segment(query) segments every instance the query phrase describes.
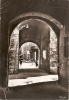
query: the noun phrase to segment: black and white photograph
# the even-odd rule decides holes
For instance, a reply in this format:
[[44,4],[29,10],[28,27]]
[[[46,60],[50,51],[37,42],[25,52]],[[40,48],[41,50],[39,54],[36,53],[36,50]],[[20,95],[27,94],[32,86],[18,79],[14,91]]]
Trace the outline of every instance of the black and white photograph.
[[69,81],[68,82],[69,77],[69,28],[69,0],[0,0],[0,100],[69,100],[69,90],[69,85],[68,87]]

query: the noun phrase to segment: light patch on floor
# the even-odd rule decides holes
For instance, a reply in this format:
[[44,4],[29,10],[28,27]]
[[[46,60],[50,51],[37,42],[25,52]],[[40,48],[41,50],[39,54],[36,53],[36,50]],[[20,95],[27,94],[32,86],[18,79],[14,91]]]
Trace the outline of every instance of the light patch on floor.
[[22,86],[25,85],[32,84],[36,83],[45,82],[57,81],[58,79],[58,75],[44,75],[46,76],[41,76],[33,77],[29,77],[25,79],[10,79],[8,82],[8,87]]
[[31,62],[26,63],[24,62],[20,65],[19,63],[19,69],[33,69],[33,68],[37,69],[38,67],[39,66],[36,67],[35,63],[29,63]]

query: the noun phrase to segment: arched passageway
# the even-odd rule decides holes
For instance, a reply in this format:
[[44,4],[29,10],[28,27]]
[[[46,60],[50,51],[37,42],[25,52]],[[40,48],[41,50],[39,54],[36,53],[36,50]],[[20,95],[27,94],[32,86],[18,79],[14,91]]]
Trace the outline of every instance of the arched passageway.
[[[2,72],[0,73],[0,97],[2,97],[3,96],[3,98],[10,99],[11,97],[13,100],[14,98],[22,98],[22,99],[53,99],[55,100],[61,98],[61,99],[68,98],[67,94],[68,94],[68,65],[69,65],[69,56],[68,54],[69,43],[69,23],[68,23],[68,19],[69,15],[68,7],[69,8],[69,0],[2,0],[1,4],[3,5],[1,6],[1,33],[0,45],[1,45],[1,63],[0,63],[0,71]],[[40,65],[39,66],[36,70],[30,69],[19,69],[18,57],[20,56],[18,54],[19,49],[22,46],[22,44],[26,43],[26,42],[32,42],[38,45],[39,48],[40,48]],[[12,88],[13,90],[9,89],[9,91],[6,91],[7,90],[1,87],[6,87],[8,85],[9,86],[9,84],[6,84],[12,81],[13,81],[18,84],[21,84],[21,85],[33,84],[34,85]],[[42,36],[43,35],[45,34],[45,32],[48,31],[44,28],[44,24],[38,22],[38,20],[46,23],[49,27],[52,28],[52,32],[50,28],[50,43],[48,48],[48,43],[46,34],[44,37]],[[54,81],[55,78],[53,76],[55,76],[54,74],[55,74],[58,66],[57,76],[59,76],[59,81],[58,82],[59,84],[54,84],[55,82],[51,82],[51,80]],[[39,24],[39,28],[33,21],[29,22],[26,23],[26,20],[37,19],[37,23]],[[13,38],[13,40],[10,38],[12,33],[13,34],[13,31],[14,31],[14,36],[11,37],[15,37],[16,36],[17,38]],[[8,64],[8,59],[7,59],[8,53],[10,57],[9,57],[9,64]],[[18,30],[16,29],[15,28],[21,24],[21,26],[20,27],[18,27]],[[10,39],[14,42],[12,44],[10,43]],[[13,46],[12,44],[15,44],[13,48],[9,44],[11,44]],[[7,77],[7,72],[9,72],[9,77]],[[43,83],[33,84],[33,83],[42,82]],[[28,29],[31,28],[32,25],[34,29]],[[55,43],[55,49],[53,44]],[[51,78],[46,76],[52,76]],[[15,35],[15,33],[18,34],[17,36]],[[7,82],[7,78],[9,79],[8,82]],[[40,72],[40,77],[38,77]],[[38,38],[39,36],[42,38]],[[44,38],[46,38],[46,42]],[[8,48],[9,48],[9,52],[8,52]],[[10,75],[12,78],[10,79]],[[22,83],[21,83],[21,79],[22,79]],[[30,24],[33,23],[34,25]],[[53,33],[53,36],[52,36],[52,33]],[[57,40],[56,40],[56,37],[57,37]],[[56,49],[58,47],[58,50]],[[9,71],[8,71],[8,68],[9,68]],[[23,24],[21,24],[23,22]],[[37,28],[35,26],[37,26]],[[42,28],[44,29],[42,30]],[[55,32],[53,33],[53,31]],[[34,34],[36,35],[34,36]],[[51,40],[53,40],[53,42]],[[13,75],[14,77],[12,77]],[[15,78],[15,80],[13,78]],[[45,82],[44,84],[43,82]],[[59,88],[61,88],[60,90]],[[59,94],[57,95],[57,93]],[[46,80],[49,79],[49,80]],[[15,86],[16,84],[14,85]],[[45,44],[46,43],[46,45]],[[44,76],[45,75],[45,77]]]
[[[19,69],[19,64],[18,62],[19,58],[18,60],[19,55],[18,52],[19,54],[19,49],[21,46],[23,44],[27,42],[32,42],[36,44],[40,49],[40,58],[39,67],[42,71],[43,70],[49,74],[51,73],[56,74],[58,75],[59,69],[58,71],[58,66],[59,56],[58,58],[59,52],[57,48],[59,45],[58,39],[59,33],[58,33],[60,29],[61,28],[62,28],[62,25],[58,22],[56,25],[55,28],[52,26],[52,24],[50,25],[45,21],[41,20],[37,18],[28,18],[30,19],[26,19],[18,24],[12,32],[10,39],[9,52],[9,73],[18,73]],[[54,24],[56,22],[55,20]],[[56,26],[58,27],[57,29]],[[55,29],[56,27],[56,31],[55,30]],[[60,25],[60,28],[59,27]],[[57,79],[58,81],[58,78]]]
[[38,68],[39,67],[40,57],[40,50],[38,46],[36,44],[32,42],[27,42],[25,43],[20,47],[19,52],[19,69],[29,69]]
[[[53,30],[47,23],[37,19],[31,19],[27,20],[21,23],[20,25],[22,26],[27,25],[28,22],[28,28],[24,27],[23,29],[20,29],[20,32],[16,27],[14,30],[11,35],[10,44],[10,50],[12,50],[14,51],[11,51],[15,53],[16,49],[18,54],[18,49],[23,43],[28,41],[31,42],[31,41],[37,44],[40,48],[40,68],[41,68],[47,71],[48,73],[50,70],[50,66],[52,66],[51,62],[54,62],[52,61],[51,60],[52,58],[56,59],[54,61],[56,65],[53,66],[57,66],[56,62],[57,63],[58,63],[58,52],[57,48],[58,44],[58,40],[57,35]],[[14,68],[11,67],[10,70],[14,70]],[[15,70],[18,69],[18,66],[16,69],[16,66],[15,64]],[[14,56],[14,58],[15,60],[15,57],[19,57],[18,56]],[[17,59],[16,61],[16,64],[18,63]],[[12,49],[14,49],[15,46],[15,51]],[[18,34],[17,35],[17,36],[14,35]],[[15,42],[16,40],[17,42],[17,43]],[[11,54],[12,56],[14,55],[12,54]],[[12,61],[10,62],[11,64],[12,62]],[[14,66],[12,64],[10,65]],[[13,43],[13,47],[12,45]],[[52,56],[53,54],[53,57]]]
[[[57,70],[58,66],[57,67],[58,63],[58,48],[57,50],[58,42],[58,37],[57,35],[53,30],[46,22],[36,19],[28,19],[30,20],[26,20],[20,23],[13,31],[10,38],[9,53],[9,72],[10,74],[12,73],[19,73],[19,69],[21,69],[19,64],[20,64],[19,60],[20,56],[19,58],[19,52],[26,53],[24,51],[27,51],[23,49],[26,49],[26,48],[22,49],[24,45],[22,45],[27,43],[25,42],[32,43],[32,42],[37,43],[35,44],[39,46],[37,46],[36,47],[40,46],[38,47],[40,48],[39,61],[38,60],[39,64],[39,68],[42,70],[43,70],[48,73],[48,74],[53,73],[58,75],[58,68]],[[28,45],[26,45],[27,48],[28,49],[27,52],[28,53],[26,58],[24,58],[24,61],[28,61],[26,60],[30,61],[32,58],[30,60],[30,55],[29,55],[30,53],[29,52]],[[35,55],[33,59],[36,61]],[[24,66],[26,65],[25,64],[23,61],[22,64],[24,64]],[[33,48],[35,49],[37,48]],[[23,50],[23,52],[21,51]],[[23,54],[22,56],[24,56]],[[11,75],[10,76],[11,79]],[[24,68],[26,69],[25,67]]]

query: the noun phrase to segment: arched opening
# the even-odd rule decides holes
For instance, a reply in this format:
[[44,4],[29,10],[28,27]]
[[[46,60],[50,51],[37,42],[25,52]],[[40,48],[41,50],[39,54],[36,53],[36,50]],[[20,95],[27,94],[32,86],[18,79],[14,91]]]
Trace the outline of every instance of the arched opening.
[[20,47],[19,52],[19,69],[28,69],[39,68],[40,56],[40,49],[39,48],[35,43],[31,42],[27,42],[25,43]]
[[[40,50],[40,58],[39,69],[43,70],[43,71],[47,72],[47,74],[51,76],[52,75],[56,77],[52,78],[54,77],[51,78],[56,80],[54,80],[52,81],[58,80],[58,64],[59,58],[58,60],[59,56],[58,58],[59,54],[59,52],[57,48],[59,44],[57,43],[59,43],[58,40],[59,31],[62,27],[62,26],[59,22],[57,24],[54,22],[57,22],[57,21],[51,18],[51,19],[52,20],[48,19],[48,16],[44,16],[44,17],[42,16],[45,19],[45,17],[47,18],[46,19],[51,21],[52,22],[50,23],[46,23],[49,21],[45,22],[47,21],[39,18],[40,19],[36,18],[39,16],[35,15],[37,16],[33,16],[36,14],[32,14],[32,18],[26,19],[18,24],[12,32],[11,37],[15,37],[14,36],[15,34],[19,34],[16,36],[15,36],[17,38],[17,42],[15,47],[15,41],[16,39],[14,38],[14,40],[13,38],[14,42],[13,42],[14,46],[12,46],[16,48],[16,50],[11,49],[11,50],[8,51],[12,51],[11,55],[13,54],[15,54],[12,52],[17,51],[16,54],[17,55],[13,57],[11,56],[11,60],[12,59],[9,63],[10,64],[8,65],[13,67],[9,67],[9,69],[10,71],[8,72],[14,73],[18,73],[19,69],[19,65],[18,67],[19,64],[18,59],[19,61],[18,56],[19,56],[18,52],[19,54],[19,49],[21,46],[23,44],[27,42],[31,42],[35,43],[39,46]],[[15,61],[12,58],[13,58],[16,57],[16,61],[15,62],[17,66],[14,67],[14,63],[11,63]],[[11,48],[12,39],[10,37],[10,47],[8,48]],[[56,27],[51,26],[54,24],[50,24],[53,23],[55,24],[55,26]],[[41,83],[42,82],[46,81],[47,77],[44,81],[42,79]],[[46,75],[46,73],[42,74],[45,75]],[[52,42],[54,39],[54,43]],[[53,60],[51,60],[52,58],[53,56]],[[55,28],[56,28],[56,30],[55,32]],[[57,76],[55,75],[56,73],[57,75]],[[50,82],[51,80],[51,79],[49,80]],[[58,27],[57,29],[56,26]],[[25,15],[24,17],[26,17]],[[54,44],[55,42],[55,46]],[[9,78],[10,79],[10,75]],[[8,81],[10,82],[12,81]],[[37,83],[36,81],[35,83]],[[9,53],[10,55],[10,52]]]
[[[33,71],[32,69],[31,71],[31,66],[33,69],[33,66],[36,68],[36,67],[37,66],[38,69],[34,74],[35,79],[36,77],[36,75],[39,80],[39,76],[41,77],[45,77],[47,79],[42,78],[38,81],[36,80],[35,83],[33,79],[32,82],[33,83],[26,83],[15,84],[14,86],[20,85],[21,84],[21,85],[26,84],[24,85],[31,84],[41,82],[46,82],[48,78],[47,75],[49,76],[49,81],[52,81],[50,80],[54,81],[58,80],[58,68],[57,70],[58,66],[57,67],[58,63],[58,48],[57,50],[58,43],[58,39],[57,34],[53,30],[49,24],[43,21],[36,19],[28,19],[30,20],[26,20],[22,22],[18,25],[17,26],[13,31],[10,38],[9,53],[9,74],[10,72],[9,79],[9,87],[13,86],[12,85],[11,79],[20,80],[20,71],[23,74],[22,79],[26,78],[25,80],[28,81],[27,78],[30,77],[34,76],[29,71],[30,70],[25,70],[29,68],[32,73]],[[29,63],[32,63],[34,60],[34,63],[30,65],[30,68],[29,67]],[[56,79],[54,80],[53,80],[53,76]],[[36,72],[40,73],[41,74],[37,74]],[[36,64],[36,60],[37,62],[38,65],[37,65]],[[13,84],[15,83],[14,81]],[[36,65],[36,66],[35,66],[33,65]],[[24,72],[26,71],[26,73]],[[31,76],[29,75],[31,74]],[[21,71],[22,70],[24,71]]]

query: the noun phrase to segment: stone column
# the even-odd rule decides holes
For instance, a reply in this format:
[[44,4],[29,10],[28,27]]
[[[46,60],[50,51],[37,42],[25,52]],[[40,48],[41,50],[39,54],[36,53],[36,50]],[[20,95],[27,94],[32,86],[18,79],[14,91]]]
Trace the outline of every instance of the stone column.
[[19,44],[19,30],[16,28],[15,28],[11,35],[10,40],[9,53],[9,73],[17,73],[19,64],[18,63],[18,58]]
[[60,30],[59,44],[59,74],[58,72],[59,76],[59,84],[64,87],[67,88],[68,88],[68,68],[66,63],[66,59],[68,58],[64,57],[64,41],[65,31],[65,27]]

